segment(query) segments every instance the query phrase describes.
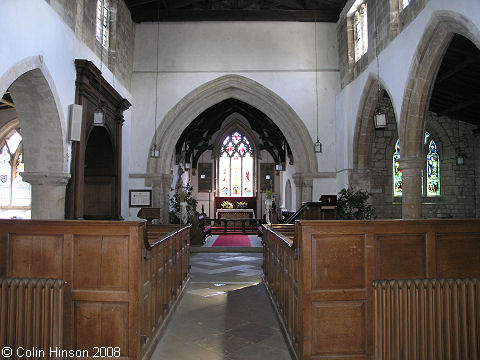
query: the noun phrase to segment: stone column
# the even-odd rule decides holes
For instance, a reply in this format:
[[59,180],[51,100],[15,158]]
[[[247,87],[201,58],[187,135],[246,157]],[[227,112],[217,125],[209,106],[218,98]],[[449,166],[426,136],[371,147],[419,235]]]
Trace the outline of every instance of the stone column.
[[65,219],[65,197],[66,185],[71,175],[67,173],[51,173],[29,172],[24,172],[20,174],[23,180],[31,184],[31,219]]
[[414,158],[408,158],[400,159],[400,168],[402,171],[402,219],[422,219],[422,170],[424,166],[424,160],[420,158]]
[[170,174],[164,174],[162,175],[161,184],[161,201],[160,208],[161,206],[162,223],[169,223],[169,193],[171,189],[173,178],[174,177]]
[[313,177],[306,177],[301,174],[293,174],[294,183],[296,188],[296,210],[300,209],[300,208],[304,202],[308,202],[312,201],[313,187]]
[[[475,172],[475,204],[476,210],[475,214],[476,218],[480,218],[480,156],[475,156],[475,162],[474,166]],[[475,130],[477,131],[474,131],[475,140],[474,149],[474,154],[479,154],[480,150],[480,130]]]

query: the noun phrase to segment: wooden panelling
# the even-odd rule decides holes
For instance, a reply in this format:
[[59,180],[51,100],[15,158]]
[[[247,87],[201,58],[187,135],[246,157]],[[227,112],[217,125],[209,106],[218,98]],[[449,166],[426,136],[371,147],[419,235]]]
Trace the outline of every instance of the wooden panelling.
[[63,235],[57,235],[42,236],[36,235],[24,235],[12,234],[10,237],[9,273],[9,277],[26,277],[49,278],[63,278],[62,269],[62,255]]
[[397,234],[395,235],[380,235],[376,236],[377,244],[377,252],[376,279],[406,279],[414,277],[420,277],[422,278],[426,276],[426,253],[425,235],[415,234],[405,235]]
[[185,285],[189,274],[189,240],[190,226],[173,229],[167,225],[163,230],[160,225],[152,231],[151,245],[144,237],[144,224],[136,222],[90,221],[46,221],[0,220],[0,248],[8,251],[0,251],[0,265],[5,264],[6,277],[50,277],[63,278],[67,283],[64,328],[64,349],[90,350],[95,346],[115,346],[120,348],[121,358],[140,360],[149,359],[159,338],[160,331],[168,314]]
[[[299,359],[374,359],[374,326],[375,320],[373,282],[376,278],[386,279],[434,277],[480,277],[480,219],[434,220],[352,221],[296,221],[293,239],[291,228],[273,227],[264,227],[264,268],[266,284],[273,296],[287,329],[288,336]],[[295,303],[299,304],[294,316],[290,318],[289,306]],[[298,269],[298,279],[292,272],[290,262]]]
[[437,277],[448,278],[480,277],[480,233],[460,234],[438,234],[436,238],[436,251]]
[[364,261],[365,263],[364,250],[365,246],[363,236],[359,235],[329,236],[318,236],[314,234],[311,241],[312,251],[312,290],[333,289],[361,289],[365,287]]
[[94,347],[103,346],[108,346],[119,347],[122,356],[126,356],[128,352],[128,304],[84,302],[75,302],[75,315],[76,329],[75,344],[77,349],[85,349],[92,353]]
[[366,356],[365,311],[365,303],[361,301],[328,301],[326,302],[318,302],[312,303],[313,333],[312,356],[322,356],[322,358],[327,358],[331,357],[336,359],[340,356],[346,356],[357,355]]

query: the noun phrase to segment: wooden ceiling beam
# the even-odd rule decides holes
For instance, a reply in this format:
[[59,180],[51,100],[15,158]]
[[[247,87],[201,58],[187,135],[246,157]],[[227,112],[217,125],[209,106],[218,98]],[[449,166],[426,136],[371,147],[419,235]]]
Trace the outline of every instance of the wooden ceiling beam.
[[140,9],[132,14],[132,18],[135,22],[154,21],[171,21],[175,22],[186,21],[289,21],[312,22],[316,21],[321,22],[336,22],[338,19],[338,13],[333,10],[281,10],[277,9],[269,10],[260,10],[254,9],[248,10],[192,10],[170,9],[161,9],[160,13],[158,18],[156,13],[150,9]]

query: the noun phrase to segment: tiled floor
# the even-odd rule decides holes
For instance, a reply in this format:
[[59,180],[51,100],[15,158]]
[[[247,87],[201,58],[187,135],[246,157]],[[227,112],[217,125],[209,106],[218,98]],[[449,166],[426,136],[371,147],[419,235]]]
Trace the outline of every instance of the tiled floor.
[[162,360],[286,360],[291,359],[276,317],[261,280],[262,255],[254,253],[193,253],[191,257],[191,280],[151,359]]

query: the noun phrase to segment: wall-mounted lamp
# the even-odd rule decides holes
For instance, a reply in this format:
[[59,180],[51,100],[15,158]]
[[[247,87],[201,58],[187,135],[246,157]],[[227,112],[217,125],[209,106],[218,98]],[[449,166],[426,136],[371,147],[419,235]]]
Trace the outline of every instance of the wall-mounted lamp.
[[458,154],[456,158],[456,164],[459,165],[464,165],[464,156],[462,154]]
[[375,129],[384,129],[386,126],[386,115],[381,108],[377,108],[377,109],[375,112],[374,119]]
[[205,179],[206,177],[207,176],[203,173],[201,174],[200,175],[200,179]]
[[265,179],[268,180],[272,179],[271,178],[269,174],[267,174],[266,176],[265,174]]
[[191,165],[189,162],[185,162],[185,168],[186,170],[190,169]]
[[282,164],[276,164],[275,166],[275,170],[278,171],[282,171],[283,169]]

